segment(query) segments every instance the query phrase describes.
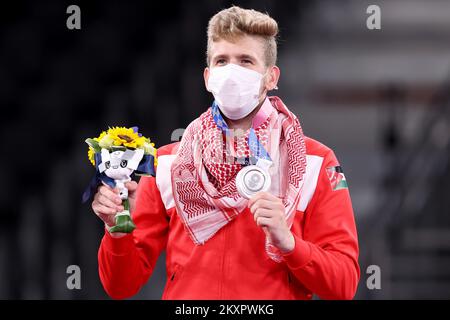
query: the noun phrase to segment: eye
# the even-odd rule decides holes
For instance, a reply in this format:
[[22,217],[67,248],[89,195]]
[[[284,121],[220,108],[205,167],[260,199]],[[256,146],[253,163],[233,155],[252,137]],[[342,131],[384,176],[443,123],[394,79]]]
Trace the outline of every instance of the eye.
[[121,167],[124,168],[127,166],[127,160],[122,160],[120,164]]
[[109,169],[110,167],[110,161],[107,161],[106,163],[105,161],[105,165],[106,169]]
[[247,59],[243,59],[242,61],[241,59],[241,63],[244,64],[253,64],[251,60]]
[[218,59],[215,64],[218,65],[225,65],[226,64],[226,60],[224,59]]

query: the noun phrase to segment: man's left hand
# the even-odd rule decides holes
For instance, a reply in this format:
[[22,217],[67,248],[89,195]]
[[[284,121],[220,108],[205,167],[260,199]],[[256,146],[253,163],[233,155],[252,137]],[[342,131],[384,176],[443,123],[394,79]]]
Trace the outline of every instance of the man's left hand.
[[257,225],[261,227],[269,238],[271,244],[278,248],[283,254],[292,251],[295,246],[295,240],[286,222],[285,209],[281,199],[266,192],[259,192],[249,200],[248,206],[251,212],[254,216],[254,219]]

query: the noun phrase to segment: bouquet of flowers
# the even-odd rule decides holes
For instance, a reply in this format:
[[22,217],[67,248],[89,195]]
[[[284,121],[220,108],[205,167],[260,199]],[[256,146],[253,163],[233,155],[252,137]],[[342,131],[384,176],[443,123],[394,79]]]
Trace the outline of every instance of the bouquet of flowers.
[[131,181],[133,175],[150,175],[155,176],[156,154],[156,149],[150,139],[143,136],[138,131],[137,127],[126,128],[124,127],[112,127],[107,130],[102,132],[98,137],[85,139],[85,142],[89,145],[88,154],[89,161],[93,164],[96,169],[96,173],[83,195],[83,202],[89,200],[96,191],[97,187],[101,184],[107,185],[113,188],[117,187],[125,210],[115,215],[116,225],[109,230],[111,232],[119,232],[130,233],[135,229],[135,225],[132,220],[129,210],[128,190],[125,186],[126,182]]

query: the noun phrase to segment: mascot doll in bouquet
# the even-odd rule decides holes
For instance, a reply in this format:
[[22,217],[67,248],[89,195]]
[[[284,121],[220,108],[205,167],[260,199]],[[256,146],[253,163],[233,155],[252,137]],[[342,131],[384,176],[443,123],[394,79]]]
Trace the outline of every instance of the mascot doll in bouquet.
[[128,190],[124,184],[129,181],[136,175],[150,175],[155,176],[156,153],[156,149],[151,141],[140,134],[137,127],[128,128],[122,127],[113,127],[101,133],[99,137],[86,139],[86,142],[89,146],[88,155],[89,159],[96,169],[95,175],[92,179],[90,184],[83,195],[82,202],[86,202],[95,194],[96,190],[101,183],[118,189],[124,209],[122,212],[118,212],[115,217],[115,225],[108,230],[113,233],[115,232],[130,233],[135,229],[135,225],[132,220],[129,209],[128,194]]

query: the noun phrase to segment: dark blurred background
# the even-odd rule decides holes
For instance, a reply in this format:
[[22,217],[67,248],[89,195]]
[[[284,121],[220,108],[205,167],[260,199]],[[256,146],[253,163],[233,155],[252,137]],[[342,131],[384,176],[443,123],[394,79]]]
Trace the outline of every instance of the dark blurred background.
[[[0,12],[0,91],[2,156],[0,162],[3,172],[0,196],[0,299],[106,299],[97,272],[97,249],[103,233],[102,223],[92,213],[89,204],[80,204],[81,194],[93,174],[84,140],[113,125],[137,126],[159,146],[169,143],[174,129],[183,128],[209,106],[211,98],[204,88],[202,73],[205,66],[206,28],[209,18],[219,10],[234,4],[267,12],[277,20],[280,26],[279,63],[282,75],[277,94],[300,117],[305,133],[334,149],[349,182],[360,240],[361,281],[356,298],[362,299],[450,298],[450,2],[445,0],[422,1],[416,0],[366,1],[362,0],[270,1],[16,1],[13,5],[4,3]],[[159,299],[165,282],[164,254],[162,255],[153,276],[136,298]],[[66,9],[71,3],[81,7],[81,30],[68,30]],[[381,30],[368,30],[366,9],[371,3],[381,7]],[[68,290],[66,267],[77,264],[81,269],[81,290]],[[381,269],[381,290],[368,290],[366,268],[375,264]]]

